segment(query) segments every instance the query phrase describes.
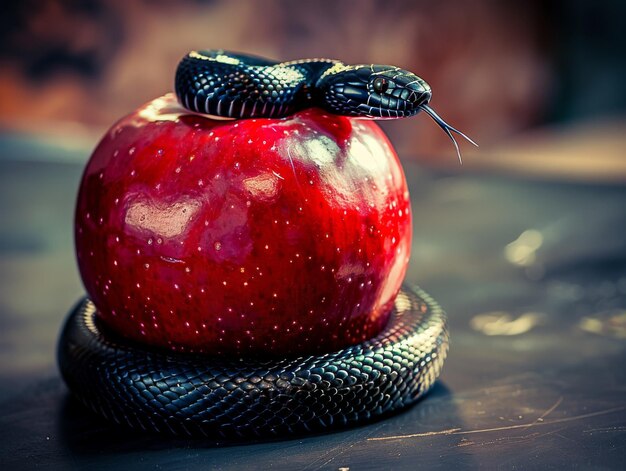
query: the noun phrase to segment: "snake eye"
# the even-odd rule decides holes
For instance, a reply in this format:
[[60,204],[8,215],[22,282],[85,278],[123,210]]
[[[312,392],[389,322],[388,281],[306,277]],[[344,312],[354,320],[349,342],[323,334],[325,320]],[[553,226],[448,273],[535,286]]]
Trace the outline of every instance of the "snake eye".
[[389,83],[386,79],[381,77],[377,77],[373,82],[373,86],[374,90],[378,93],[382,93],[386,92],[389,87]]

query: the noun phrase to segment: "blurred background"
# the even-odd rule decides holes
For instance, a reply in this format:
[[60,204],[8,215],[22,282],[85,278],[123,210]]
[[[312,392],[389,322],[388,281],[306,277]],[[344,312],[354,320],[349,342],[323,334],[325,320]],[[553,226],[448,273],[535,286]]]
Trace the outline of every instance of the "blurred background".
[[[449,121],[481,143],[481,150],[465,149],[479,157],[467,160],[468,167],[508,168],[520,172],[568,174],[582,178],[619,178],[626,175],[625,150],[626,64],[624,57],[626,4],[617,0],[533,0],[525,2],[486,0],[432,2],[416,0],[313,1],[266,0],[256,1],[197,0],[191,1],[141,0],[134,2],[115,0],[31,0],[3,3],[0,19],[0,129],[4,135],[17,132],[32,136],[63,139],[66,144],[93,145],[107,127],[132,109],[172,89],[174,70],[180,58],[189,50],[201,48],[232,49],[283,60],[311,57],[337,58],[349,63],[389,63],[414,71],[430,83],[434,92],[433,105]],[[414,119],[382,124],[404,159],[419,159],[432,165],[455,165],[450,142],[434,124],[422,116]],[[563,142],[563,131],[570,140]]]
[[[479,150],[461,141],[465,164],[459,166],[451,142],[427,116],[381,123],[403,160],[412,198],[414,237],[407,282],[424,286],[449,313],[452,347],[438,392],[410,412],[380,424],[380,433],[427,432],[441,428],[492,428],[557,417],[564,420],[543,433],[499,431],[481,448],[478,437],[461,444],[452,436],[443,436],[426,447],[393,443],[373,454],[373,442],[349,447],[368,470],[379,456],[388,457],[388,469],[401,454],[409,459],[418,451],[420,462],[452,468],[455,460],[491,469],[504,463],[512,467],[619,469],[625,460],[622,437],[626,426],[626,235],[626,2],[618,0],[449,0],[436,2],[423,0],[258,0],[22,0],[0,5],[0,426],[19,431],[0,443],[0,457],[60,466],[68,459],[85,467],[136,451],[138,437],[119,438],[117,433],[63,407],[67,393],[56,371],[54,351],[59,328],[68,309],[84,293],[74,260],[72,216],[82,169],[96,143],[113,122],[147,101],[172,90],[175,65],[190,49],[227,48],[282,60],[315,57],[337,58],[347,63],[389,63],[414,71],[433,86],[433,106],[446,120],[479,142]],[[338,450],[333,434],[293,445],[301,459],[327,461],[328,450]],[[226,448],[218,462],[263,465],[282,459],[260,447],[266,461],[254,462],[255,454],[243,454],[238,463]],[[137,466],[173,461],[166,443],[162,452],[132,454]],[[198,453],[210,462],[214,450],[205,449]]]

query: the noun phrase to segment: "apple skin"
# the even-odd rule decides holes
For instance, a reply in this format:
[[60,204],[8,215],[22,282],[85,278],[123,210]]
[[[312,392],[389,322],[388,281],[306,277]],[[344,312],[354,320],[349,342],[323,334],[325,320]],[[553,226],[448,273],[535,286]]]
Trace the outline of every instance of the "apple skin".
[[113,331],[144,344],[180,351],[218,355],[257,356],[291,355],[333,351],[372,338],[384,328],[394,299],[404,278],[410,253],[412,228],[409,195],[400,162],[388,140],[375,122],[331,115],[317,109],[306,110],[284,119],[217,120],[185,111],[170,93],[151,102],[119,121],[102,139],[88,163],[80,186],[75,219],[75,240],[79,267],[86,290],[99,310],[100,319]]

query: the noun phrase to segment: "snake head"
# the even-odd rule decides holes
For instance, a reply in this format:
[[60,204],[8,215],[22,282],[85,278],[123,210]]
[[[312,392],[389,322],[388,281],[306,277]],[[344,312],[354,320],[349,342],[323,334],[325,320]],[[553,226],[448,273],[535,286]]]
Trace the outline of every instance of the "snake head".
[[421,110],[421,106],[426,104],[430,101],[432,94],[430,86],[421,78],[410,72],[394,66],[382,65],[361,65],[351,66],[339,63],[324,72],[316,84],[316,88],[324,95],[324,99],[320,101],[328,111],[338,114],[356,116],[377,119],[392,119],[413,116]]
[[349,66],[342,63],[337,63],[322,74],[315,86],[324,97],[318,101],[324,104],[324,108],[333,113],[375,119],[392,119],[412,116],[423,110],[435,121],[453,142],[460,162],[462,162],[459,146],[452,133],[460,135],[473,145],[478,146],[471,138],[447,123],[428,105],[432,96],[431,88],[424,80],[412,73],[394,66],[382,65],[365,65]]

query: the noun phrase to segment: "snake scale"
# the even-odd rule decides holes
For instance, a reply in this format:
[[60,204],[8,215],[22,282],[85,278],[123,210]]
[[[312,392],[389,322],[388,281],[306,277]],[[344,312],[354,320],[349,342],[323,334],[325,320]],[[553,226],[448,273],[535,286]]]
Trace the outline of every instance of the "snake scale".
[[[257,437],[322,430],[332,426],[353,424],[379,417],[412,404],[428,390],[439,375],[448,347],[445,315],[437,303],[421,290],[404,287],[397,296],[389,323],[377,337],[339,351],[305,357],[262,359],[217,358],[152,349],[121,338],[101,324],[96,307],[87,297],[71,312],[62,331],[58,347],[58,361],[63,378],[73,393],[93,411],[120,424],[148,431],[190,436]],[[423,110],[436,121],[453,141],[460,156],[452,131],[474,142],[443,121],[428,104],[432,96],[429,84],[412,73],[394,66],[378,65],[347,65],[337,60],[311,59],[279,63],[261,58],[224,51],[194,51],[182,58],[176,73],[175,90],[181,105],[193,112],[234,119],[284,117],[304,108],[316,106],[335,114],[374,119],[410,117]]]
[[58,350],[58,360],[63,377],[74,394],[92,411],[118,423],[147,431],[178,435],[232,438],[270,436],[323,430],[331,426],[344,426],[369,420],[411,405],[429,389],[439,374],[448,349],[448,338],[444,311],[422,290],[405,288],[397,296],[389,324],[383,332],[373,339],[339,351],[315,356],[268,360],[211,359],[203,356],[148,349],[118,337],[99,324],[96,308],[88,298],[80,302],[70,315],[63,329]]

